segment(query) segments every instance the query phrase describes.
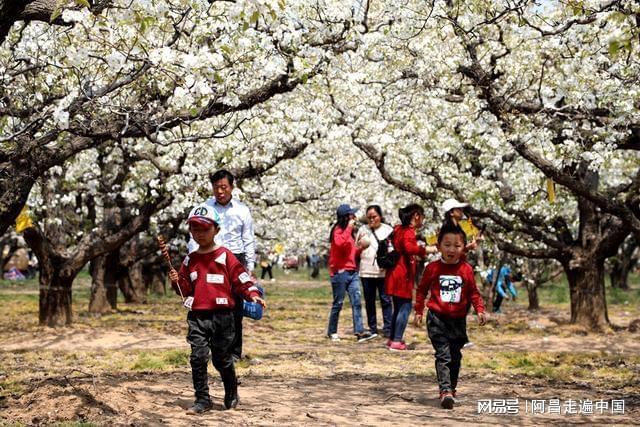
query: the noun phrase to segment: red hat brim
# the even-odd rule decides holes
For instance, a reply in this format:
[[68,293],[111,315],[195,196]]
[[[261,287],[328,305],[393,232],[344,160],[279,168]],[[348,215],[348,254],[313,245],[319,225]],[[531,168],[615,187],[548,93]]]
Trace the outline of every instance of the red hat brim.
[[216,223],[206,218],[200,217],[194,217],[189,219],[186,221],[190,224],[196,224],[210,228],[217,224]]

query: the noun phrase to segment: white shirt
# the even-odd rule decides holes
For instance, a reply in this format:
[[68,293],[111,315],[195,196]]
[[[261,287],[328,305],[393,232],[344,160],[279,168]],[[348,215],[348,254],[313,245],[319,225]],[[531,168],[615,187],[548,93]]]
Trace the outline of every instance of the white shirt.
[[[214,239],[217,244],[225,247],[235,254],[244,253],[247,261],[247,267],[249,271],[253,271],[255,267],[255,241],[253,223],[249,208],[242,202],[232,197],[227,205],[222,205],[217,202],[215,198],[206,199],[205,204],[212,206],[220,217],[220,230]],[[198,249],[198,244],[191,238],[188,244],[188,251],[190,253]]]
[[[359,273],[360,277],[371,278],[376,278],[385,277],[385,270],[379,267],[376,261],[376,257],[378,246],[377,240],[372,234],[373,232],[369,226],[364,226],[359,228],[355,241],[357,242],[361,236],[365,236],[369,239],[370,243],[369,247],[361,252],[360,258]],[[380,241],[386,239],[393,230],[393,228],[385,223],[381,223],[381,225],[375,230],[375,234]]]

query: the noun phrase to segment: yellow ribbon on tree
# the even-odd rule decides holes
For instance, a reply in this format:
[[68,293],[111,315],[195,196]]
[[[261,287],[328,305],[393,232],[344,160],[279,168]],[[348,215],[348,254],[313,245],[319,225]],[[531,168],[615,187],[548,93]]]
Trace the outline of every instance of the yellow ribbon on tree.
[[555,191],[555,184],[552,179],[546,179],[546,186],[548,197],[548,199],[551,204],[555,203],[556,196]]
[[29,206],[25,205],[16,219],[15,226],[16,232],[20,233],[29,228],[33,227],[33,224],[28,207]]

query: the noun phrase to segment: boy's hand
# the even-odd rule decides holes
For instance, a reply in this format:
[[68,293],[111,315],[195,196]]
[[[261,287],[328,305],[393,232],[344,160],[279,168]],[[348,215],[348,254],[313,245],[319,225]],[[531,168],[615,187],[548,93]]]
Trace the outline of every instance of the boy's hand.
[[486,323],[488,318],[486,313],[484,312],[480,313],[477,314],[479,315],[477,315],[480,326],[484,326]]
[[169,272],[169,277],[172,283],[178,283],[179,281],[179,277],[178,273],[175,269],[171,269]]
[[265,300],[258,296],[254,296],[253,298],[252,296],[252,301],[259,304],[264,308],[268,307],[267,306]]
[[414,324],[417,328],[418,327],[422,326],[423,322],[423,315],[416,312],[414,318]]

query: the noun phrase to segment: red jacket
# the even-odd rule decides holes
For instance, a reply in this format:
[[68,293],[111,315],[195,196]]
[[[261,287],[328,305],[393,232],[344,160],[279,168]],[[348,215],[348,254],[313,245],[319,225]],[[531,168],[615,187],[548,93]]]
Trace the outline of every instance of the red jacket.
[[357,270],[356,258],[362,250],[356,247],[354,238],[352,235],[353,231],[353,227],[348,225],[344,230],[337,226],[334,229],[329,252],[329,261],[328,259],[330,275],[332,276],[340,270]]
[[427,304],[428,308],[438,314],[452,318],[461,318],[466,317],[469,307],[472,303],[477,313],[481,313],[485,311],[484,303],[476,284],[472,266],[462,260],[455,264],[445,264],[441,259],[428,264],[424,271],[422,279],[416,293],[415,310],[417,314],[423,314],[425,297],[430,290],[430,297]]
[[178,285],[184,297],[194,296],[192,310],[229,310],[235,307],[235,295],[241,296],[250,301],[252,297],[260,295],[251,278],[243,266],[229,250],[224,247],[220,247],[211,252],[202,254],[194,252],[184,258],[179,274],[179,284],[172,283],[172,287],[179,294]]
[[412,300],[414,284],[416,275],[416,263],[415,256],[420,256],[424,257],[426,253],[425,247],[417,245],[415,229],[410,226],[405,227],[400,225],[395,225],[393,233],[393,242],[394,250],[399,252],[400,257],[395,266],[391,269],[387,270],[385,278],[385,292],[389,295]]

